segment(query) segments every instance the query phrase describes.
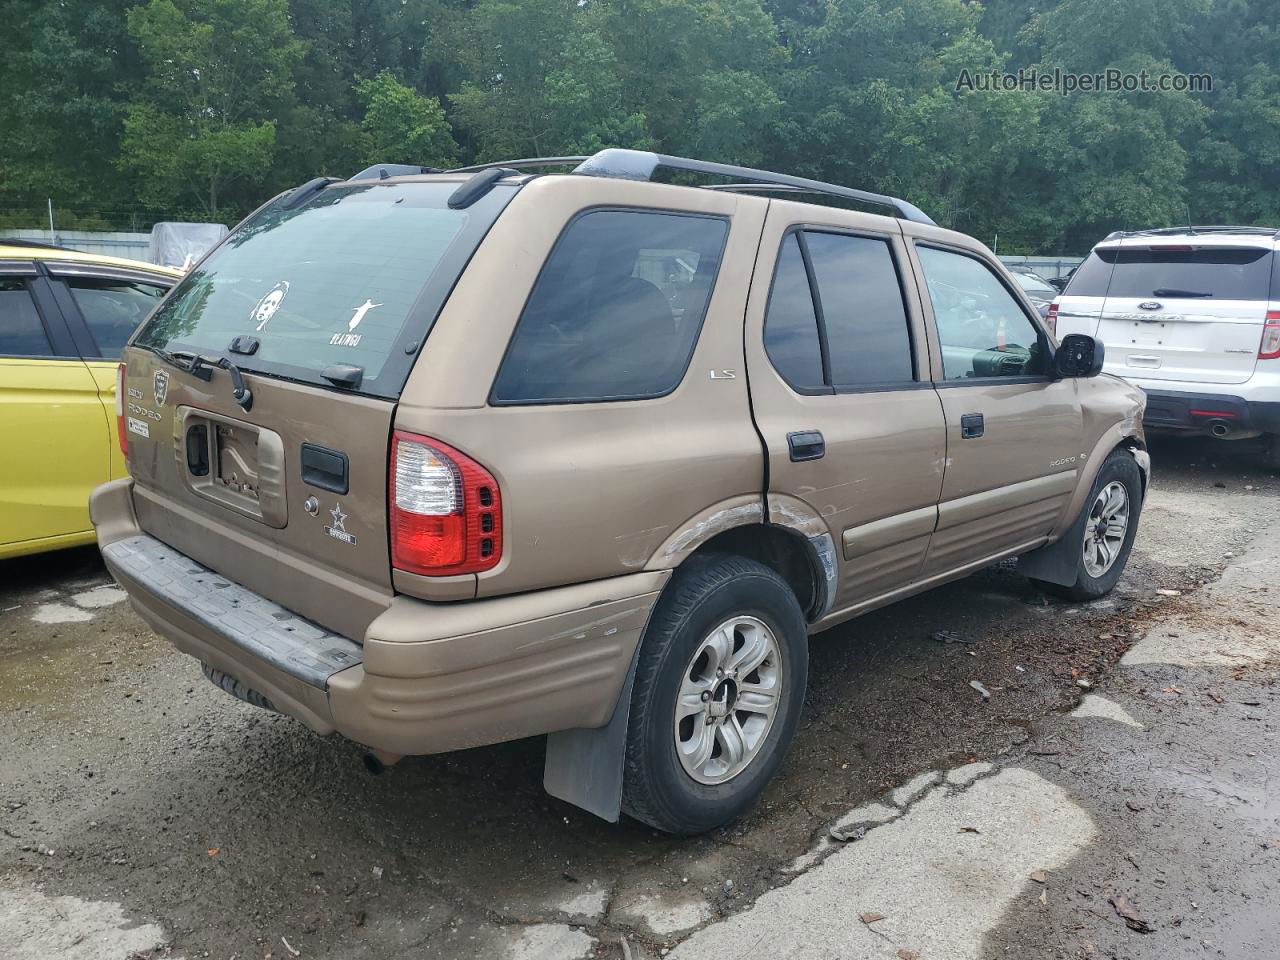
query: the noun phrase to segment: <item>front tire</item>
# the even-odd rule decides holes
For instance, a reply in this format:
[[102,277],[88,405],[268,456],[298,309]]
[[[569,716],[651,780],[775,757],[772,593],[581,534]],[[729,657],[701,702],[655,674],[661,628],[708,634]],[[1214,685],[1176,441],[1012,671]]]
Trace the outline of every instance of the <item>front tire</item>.
[[807,676],[807,628],[794,592],[778,573],[758,562],[737,556],[693,557],[680,568],[658,602],[642,640],[633,689],[625,758],[623,808],[629,815],[665,832],[686,835],[704,832],[733,819],[753,804],[782,762],[800,719]]
[[1111,592],[1122,574],[1131,551],[1143,502],[1143,486],[1141,472],[1134,458],[1123,450],[1115,450],[1108,456],[1096,479],[1079,517],[1063,537],[1064,541],[1074,540],[1076,544],[1076,581],[1069,585],[1039,581],[1035,582],[1046,591],[1076,602],[1096,600]]

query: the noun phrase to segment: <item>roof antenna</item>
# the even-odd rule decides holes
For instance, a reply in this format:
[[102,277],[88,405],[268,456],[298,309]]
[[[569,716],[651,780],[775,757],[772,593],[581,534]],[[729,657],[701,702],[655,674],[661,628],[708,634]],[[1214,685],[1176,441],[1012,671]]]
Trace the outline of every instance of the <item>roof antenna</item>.
[[1189,204],[1185,204],[1186,216],[1188,226],[1187,231],[1188,235],[1196,235],[1192,222],[1190,211]]

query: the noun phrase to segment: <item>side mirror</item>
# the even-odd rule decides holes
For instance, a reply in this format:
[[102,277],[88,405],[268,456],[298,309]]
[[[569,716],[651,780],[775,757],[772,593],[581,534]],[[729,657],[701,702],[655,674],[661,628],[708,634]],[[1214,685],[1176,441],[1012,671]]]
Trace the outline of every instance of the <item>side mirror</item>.
[[1097,376],[1103,369],[1105,354],[1104,343],[1091,336],[1083,334],[1069,334],[1064,336],[1056,352],[1054,360],[1056,374],[1060,378],[1087,378]]

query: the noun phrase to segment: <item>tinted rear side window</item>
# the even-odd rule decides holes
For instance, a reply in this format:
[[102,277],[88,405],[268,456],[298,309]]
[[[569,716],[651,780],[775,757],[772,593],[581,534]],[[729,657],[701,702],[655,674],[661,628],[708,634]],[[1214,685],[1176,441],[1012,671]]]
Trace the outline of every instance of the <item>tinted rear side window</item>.
[[162,299],[166,288],[150,284],[121,280],[78,278],[69,277],[65,280],[98,348],[98,357],[117,359],[132,333]]
[[47,357],[52,355],[53,351],[30,293],[24,280],[12,278],[0,278],[0,356],[19,357]]
[[1114,265],[1107,296],[1114,298],[1181,298],[1262,301],[1269,299],[1272,259],[1271,250],[1256,248],[1204,248],[1189,250],[1123,247],[1099,251],[1100,258]]
[[632,210],[596,210],[576,218],[562,234],[542,270],[520,318],[492,390],[494,403],[577,402],[647,398],[667,394],[678,385],[690,360],[712,290],[728,232],[728,222],[722,218]]
[[1104,259],[1099,255],[1101,251],[1095,250],[1077,267],[1063,293],[1063,296],[1106,297],[1112,271],[1112,260]]
[[287,209],[279,201],[236,230],[195,270],[183,279],[138,335],[136,346],[225,354],[235,336],[249,335],[261,341],[255,353],[235,358],[241,369],[329,386],[320,371],[332,364],[351,364],[363,369],[360,392],[386,397],[398,396],[418,349],[455,282],[490,225],[513,195],[515,187],[500,184],[465,210],[450,209],[446,203],[459,184],[452,182],[358,181],[332,185],[298,207]]
[[828,344],[832,382],[837,389],[903,383],[914,379],[913,361],[904,303],[895,265],[888,245],[884,240],[811,231],[805,235],[813,268]]
[[791,386],[803,391],[824,389],[824,378],[816,315],[807,274],[800,248],[798,234],[793,233],[786,238],[778,260],[769,301],[764,330],[764,340],[766,351],[774,367]]

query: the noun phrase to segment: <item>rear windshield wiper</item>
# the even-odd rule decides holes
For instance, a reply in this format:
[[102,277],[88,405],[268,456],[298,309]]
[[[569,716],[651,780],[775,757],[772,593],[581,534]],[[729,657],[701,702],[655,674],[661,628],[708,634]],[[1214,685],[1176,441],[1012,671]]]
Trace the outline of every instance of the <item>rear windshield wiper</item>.
[[171,351],[158,347],[151,347],[152,352],[164,362],[182,371],[193,375],[207,382],[211,379],[211,371],[202,368],[202,359],[199,355],[189,351]]
[[196,357],[195,364],[224,369],[229,373],[233,385],[232,396],[244,411],[248,412],[252,406],[253,396],[251,391],[245,384],[240,369],[229,359],[225,357],[211,357],[202,355]]
[[1194,291],[1175,288],[1159,288],[1152,291],[1152,296],[1188,298],[1212,298],[1213,294],[1209,292]]

